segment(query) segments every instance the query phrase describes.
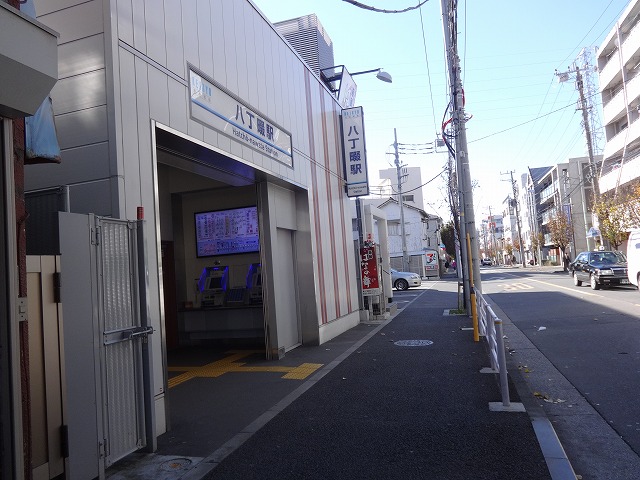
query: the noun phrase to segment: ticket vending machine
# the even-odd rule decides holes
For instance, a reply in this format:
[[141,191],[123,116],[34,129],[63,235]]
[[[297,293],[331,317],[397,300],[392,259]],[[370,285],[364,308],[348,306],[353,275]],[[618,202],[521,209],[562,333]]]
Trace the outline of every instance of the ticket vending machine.
[[250,265],[248,272],[246,280],[247,298],[248,303],[253,304],[258,303],[262,303],[262,286],[261,263],[254,263]]
[[228,266],[214,266],[204,268],[198,282],[198,288],[201,294],[201,303],[202,307],[207,307],[224,306],[225,294],[228,284],[229,270]]

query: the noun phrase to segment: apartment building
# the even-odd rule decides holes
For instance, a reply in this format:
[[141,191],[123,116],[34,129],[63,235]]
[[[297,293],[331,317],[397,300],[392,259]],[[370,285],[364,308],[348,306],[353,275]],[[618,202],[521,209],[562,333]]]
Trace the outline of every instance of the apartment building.
[[[543,238],[539,253],[541,260],[556,263],[560,261],[561,252],[555,247],[555,243],[549,230],[549,223],[558,213],[563,212],[568,216],[573,227],[572,236],[569,248],[569,256],[573,259],[577,252],[595,248],[595,239],[588,235],[590,230],[593,226],[592,210],[593,198],[593,183],[591,173],[591,165],[588,157],[577,157],[550,167],[530,169],[527,182],[527,193],[526,206],[528,215],[530,219],[529,228],[532,233],[525,244],[528,250],[532,248],[531,238],[535,235],[541,233]],[[596,156],[596,162],[601,162],[602,156]]]
[[606,142],[603,154],[603,160],[599,173],[599,187],[601,193],[618,190],[640,179],[640,94],[640,64],[638,60],[640,53],[640,0],[632,0],[616,24],[608,34],[598,51],[597,64],[599,72],[599,79],[603,105],[603,116],[602,123],[604,127]]

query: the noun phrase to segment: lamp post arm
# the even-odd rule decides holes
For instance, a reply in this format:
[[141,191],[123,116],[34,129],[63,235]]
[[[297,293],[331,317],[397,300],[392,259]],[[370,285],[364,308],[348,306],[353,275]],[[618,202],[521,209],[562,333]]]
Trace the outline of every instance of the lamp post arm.
[[350,71],[350,75],[353,76],[363,74],[371,73],[375,72],[379,72],[381,69],[382,68],[379,68],[375,69],[369,70],[357,72],[351,73]]

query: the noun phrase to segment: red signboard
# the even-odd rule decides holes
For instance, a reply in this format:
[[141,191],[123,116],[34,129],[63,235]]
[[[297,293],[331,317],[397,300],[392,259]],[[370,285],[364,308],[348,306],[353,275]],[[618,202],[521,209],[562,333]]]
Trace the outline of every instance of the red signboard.
[[363,295],[376,295],[381,294],[378,270],[378,265],[375,246],[371,246],[369,247],[362,247],[360,250],[360,261]]

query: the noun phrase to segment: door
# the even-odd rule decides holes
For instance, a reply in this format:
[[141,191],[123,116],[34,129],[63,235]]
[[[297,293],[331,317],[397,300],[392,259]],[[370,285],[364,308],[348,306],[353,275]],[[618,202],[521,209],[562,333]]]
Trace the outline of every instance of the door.
[[69,452],[69,479],[105,478],[105,469],[121,458],[155,440],[153,429],[153,408],[148,334],[152,332],[148,325],[146,271],[142,234],[143,223],[66,213],[59,213],[61,260],[61,295],[64,324],[64,342],[66,385],[66,412]]
[[61,360],[62,322],[56,291],[58,268],[58,258],[54,256],[27,256],[28,307],[29,369],[30,405],[32,424],[31,430],[32,468],[32,480],[47,480],[55,478],[64,473],[64,451],[61,432],[63,428],[63,366]]
[[274,289],[277,308],[277,318],[278,346],[286,351],[296,347],[301,343],[300,332],[300,324],[297,305],[297,286],[295,270],[294,235],[293,231],[277,227],[277,240],[275,245],[276,251],[274,256],[277,260],[274,265],[275,275],[278,280],[278,286]]

